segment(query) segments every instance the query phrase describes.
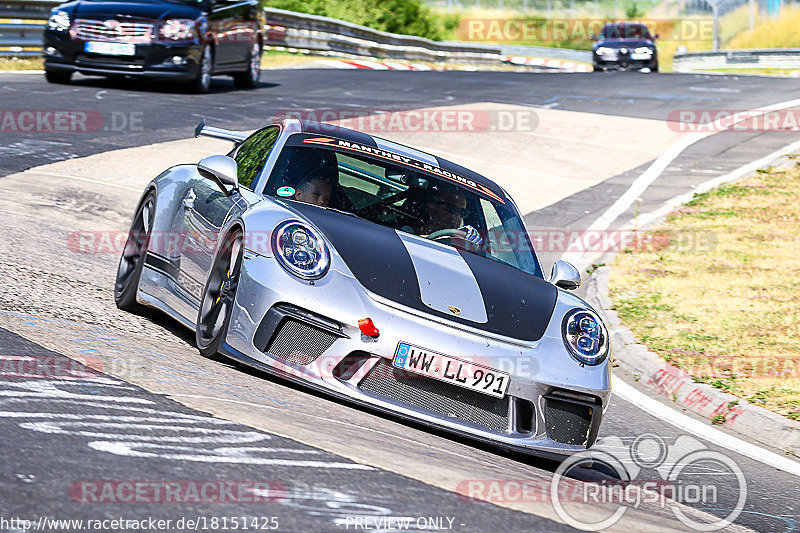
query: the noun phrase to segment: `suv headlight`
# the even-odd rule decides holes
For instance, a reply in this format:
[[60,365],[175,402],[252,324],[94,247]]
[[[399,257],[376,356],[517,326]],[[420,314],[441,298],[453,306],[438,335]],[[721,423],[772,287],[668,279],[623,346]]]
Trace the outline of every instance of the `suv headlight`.
[[323,239],[316,230],[298,221],[287,221],[279,225],[273,233],[272,244],[275,255],[281,265],[291,273],[303,279],[311,280],[320,278],[325,275],[330,265],[330,257],[328,249]]
[[634,50],[635,53],[644,54],[652,54],[653,52],[652,48],[646,47],[639,47]]
[[47,22],[47,27],[52,30],[59,31],[65,31],[69,29],[70,23],[70,18],[68,13],[64,11],[57,11],[52,13]]
[[571,310],[565,315],[562,325],[562,331],[565,344],[573,357],[583,364],[590,365],[598,365],[606,358],[610,345],[607,331],[601,320],[591,311],[576,308]]
[[159,30],[160,35],[163,39],[172,40],[189,40],[194,38],[196,34],[195,29],[195,23],[193,20],[179,19],[168,19],[163,22]]
[[614,54],[615,50],[611,48],[602,46],[597,48],[596,53],[599,55],[605,55]]

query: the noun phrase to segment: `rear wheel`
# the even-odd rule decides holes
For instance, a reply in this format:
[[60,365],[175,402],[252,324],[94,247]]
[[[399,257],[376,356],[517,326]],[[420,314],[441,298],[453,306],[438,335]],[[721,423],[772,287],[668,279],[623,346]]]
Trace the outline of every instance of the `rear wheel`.
[[45,69],[45,76],[46,80],[50,83],[59,84],[66,84],[70,82],[72,75],[72,71],[64,71]]
[[200,306],[196,323],[196,343],[201,355],[208,357],[217,354],[226,335],[236,293],[243,254],[243,231],[237,228],[227,235],[220,247],[215,258],[200,302]]
[[211,78],[213,62],[212,59],[212,51],[210,46],[205,46],[201,53],[199,68],[197,75],[189,84],[191,92],[200,94],[209,93],[211,86]]
[[137,208],[119,264],[115,282],[115,303],[119,309],[130,312],[141,312],[145,307],[137,302],[136,297],[148,247],[155,213],[155,204],[156,196],[154,191],[150,191]]
[[261,68],[261,59],[262,53],[260,44],[256,42],[253,45],[251,51],[247,70],[233,75],[234,83],[237,88],[257,88],[260,80]]

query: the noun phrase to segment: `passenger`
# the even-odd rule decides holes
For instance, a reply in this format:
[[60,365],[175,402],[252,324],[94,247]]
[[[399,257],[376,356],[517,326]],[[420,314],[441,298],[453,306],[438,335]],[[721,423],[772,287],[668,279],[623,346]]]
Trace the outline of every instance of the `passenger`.
[[324,207],[329,205],[332,193],[332,185],[327,181],[318,177],[309,177],[302,180],[297,184],[294,199],[302,202]]

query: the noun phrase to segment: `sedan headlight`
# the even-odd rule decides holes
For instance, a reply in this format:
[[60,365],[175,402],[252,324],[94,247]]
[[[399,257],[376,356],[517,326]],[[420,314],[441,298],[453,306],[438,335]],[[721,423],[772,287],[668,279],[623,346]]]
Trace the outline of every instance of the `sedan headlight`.
[[562,331],[565,344],[573,357],[583,364],[590,365],[598,365],[606,358],[610,345],[607,331],[601,320],[593,313],[585,309],[576,309],[569,310],[565,316],[562,326]]
[[193,20],[179,19],[168,19],[163,22],[159,31],[161,38],[169,40],[189,40],[194,38],[196,34],[195,29],[195,23]]
[[272,244],[275,255],[282,266],[291,273],[303,279],[312,280],[324,276],[330,265],[330,256],[326,245],[323,239],[316,230],[298,221],[288,221],[279,225],[273,233]]
[[596,53],[599,55],[605,55],[614,54],[615,50],[611,48],[607,47],[602,47],[602,46],[597,48]]
[[57,11],[52,13],[47,22],[47,27],[52,30],[59,31],[65,31],[69,28],[70,24],[70,18],[68,13],[64,11]]
[[646,47],[639,47],[634,50],[635,53],[642,54],[652,54],[653,52],[652,48]]

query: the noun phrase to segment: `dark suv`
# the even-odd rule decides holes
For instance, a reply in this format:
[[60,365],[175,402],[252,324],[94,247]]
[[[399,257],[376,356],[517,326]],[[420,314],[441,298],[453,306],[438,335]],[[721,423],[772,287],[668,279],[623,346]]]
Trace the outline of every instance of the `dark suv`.
[[257,0],[76,0],[54,7],[45,29],[43,49],[46,79],[52,83],[67,83],[74,72],[103,75],[111,77],[129,76],[184,81],[194,92],[207,92],[210,88],[212,75],[231,74],[237,87],[254,88],[259,82],[264,21]]
[[658,56],[655,41],[660,35],[651,35],[646,25],[635,23],[611,23],[604,26],[599,37],[594,37],[597,41],[593,47],[593,61],[594,71],[604,70],[608,68],[624,70],[633,69],[641,70],[648,69],[652,72],[658,72]]

